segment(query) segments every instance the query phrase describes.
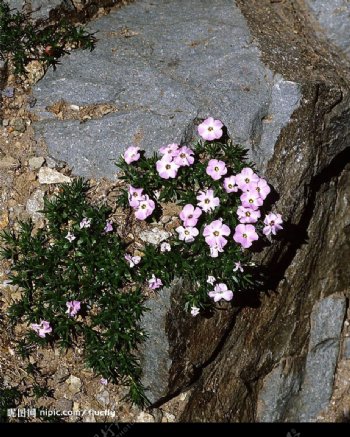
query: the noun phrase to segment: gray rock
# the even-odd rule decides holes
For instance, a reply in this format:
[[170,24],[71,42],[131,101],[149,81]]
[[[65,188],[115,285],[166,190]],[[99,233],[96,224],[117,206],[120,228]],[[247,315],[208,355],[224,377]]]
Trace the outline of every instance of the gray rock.
[[[149,310],[144,313],[141,325],[143,329],[147,332],[147,337],[141,346],[142,368],[143,370],[142,383],[146,389],[145,393],[150,402],[152,403],[160,399],[167,394],[170,368],[172,363],[170,356],[170,348],[169,341],[166,330],[166,324],[167,316],[171,308],[171,295],[173,291],[172,287],[168,288],[164,287],[151,299],[146,302],[146,308]],[[179,282],[178,286],[181,286]]]
[[65,9],[69,8],[74,11],[74,5],[71,0],[31,0],[32,12],[32,16],[34,20],[41,19],[45,19],[49,17],[51,11],[61,6],[65,8]]
[[343,355],[345,359],[350,359],[350,337],[346,337],[344,340],[344,344]]
[[110,396],[108,391],[107,390],[103,390],[103,391],[99,393],[96,395],[96,399],[102,407],[104,407],[108,405],[110,401]]
[[281,363],[264,378],[262,387],[259,392],[257,404],[257,422],[277,422],[282,421],[286,412],[291,397],[297,393],[300,387],[300,383],[301,375],[297,372],[290,369],[285,369],[283,365]]
[[346,307],[346,298],[343,296],[330,296],[315,304],[311,316],[311,328],[309,345],[304,374],[304,378],[301,391],[297,398],[292,402],[293,406],[287,416],[288,420],[307,422],[315,421],[319,413],[328,406],[333,390],[333,382],[339,353],[341,330],[343,325]]
[[28,200],[26,206],[27,211],[35,222],[43,218],[43,214],[38,211],[42,210],[44,207],[44,198],[45,192],[41,190],[37,189],[31,196]]
[[43,167],[41,168],[40,168],[38,176],[40,184],[50,184],[65,183],[69,183],[71,182],[71,178],[67,176],[62,174],[55,170],[47,167]]
[[306,0],[306,4],[308,5],[311,12],[320,25],[322,31],[325,35],[331,42],[343,51],[346,55],[350,57],[350,41],[349,37],[350,31],[350,4],[348,0]]
[[29,159],[29,168],[32,170],[36,170],[40,169],[45,162],[45,158],[41,157],[33,157]]
[[[276,76],[259,60],[260,53],[253,41],[244,18],[234,3],[228,0],[202,0],[165,2],[160,0],[144,0],[121,8],[90,24],[90,30],[99,32],[99,41],[95,50],[91,53],[76,51],[62,60],[62,64],[55,72],[50,70],[34,89],[34,95],[37,99],[36,113],[43,119],[34,125],[38,137],[44,138],[53,157],[67,162],[76,174],[88,177],[115,177],[116,169],[113,163],[127,146],[137,143],[149,153],[165,143],[189,141],[199,119],[212,115],[222,120],[227,127],[229,135],[236,141],[248,146],[254,145],[259,157],[260,169],[263,171],[272,155],[275,139],[300,101],[299,85],[284,81],[281,76]],[[89,120],[82,124],[75,120],[58,121],[45,108],[61,99],[79,106],[90,104],[114,103],[119,111],[98,120]],[[274,121],[268,127],[262,120],[268,116]],[[125,38],[125,28],[129,29],[129,37]]]
[[139,236],[141,240],[145,242],[146,243],[152,244],[157,246],[158,245],[162,242],[168,239],[171,235],[172,234],[168,232],[158,228],[152,228],[151,230],[147,230],[140,232]]

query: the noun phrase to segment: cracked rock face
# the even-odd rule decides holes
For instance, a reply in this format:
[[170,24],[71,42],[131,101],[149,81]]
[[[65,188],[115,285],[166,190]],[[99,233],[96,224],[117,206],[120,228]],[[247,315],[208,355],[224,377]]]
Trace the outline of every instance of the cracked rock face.
[[[68,162],[76,174],[88,177],[114,177],[116,170],[114,162],[126,147],[136,144],[150,152],[165,144],[190,140],[196,120],[212,115],[222,120],[234,140],[252,148],[252,155],[263,173],[273,153],[276,139],[298,105],[301,95],[300,86],[271,71],[260,59],[260,53],[240,11],[231,0],[194,0],[189,2],[177,1],[146,0],[133,3],[89,24],[90,31],[97,32],[98,43],[94,52],[76,51],[65,58],[57,71],[51,71],[35,86],[34,95],[37,100],[35,111],[42,119],[34,125],[39,138],[46,140],[50,153],[54,158]],[[46,109],[61,100],[71,105],[81,106],[111,104],[116,107],[116,112],[82,123],[78,120],[58,120]]]

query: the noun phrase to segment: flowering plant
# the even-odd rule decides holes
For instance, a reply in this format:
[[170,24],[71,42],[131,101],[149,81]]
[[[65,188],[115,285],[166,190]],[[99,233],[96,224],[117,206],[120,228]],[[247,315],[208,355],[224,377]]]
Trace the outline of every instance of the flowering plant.
[[[254,284],[253,267],[249,250],[259,238],[275,235],[283,227],[281,214],[265,211],[264,202],[271,190],[266,180],[257,174],[252,163],[247,161],[246,152],[241,146],[233,144],[231,140],[224,137],[222,122],[209,117],[198,126],[198,132],[202,139],[196,142],[193,146],[172,144],[160,148],[159,153],[147,158],[139,147],[130,146],[117,164],[123,171],[123,178],[129,185],[119,199],[119,204],[133,209],[137,220],[156,220],[161,215],[162,207],[169,202],[174,202],[182,208],[179,213],[180,225],[173,229],[172,236],[166,243],[169,249],[147,245],[140,263],[136,268],[141,272],[146,272],[159,280],[159,286],[169,285],[175,275],[189,280],[192,285],[192,290],[186,294],[186,307],[194,317],[214,302],[231,301],[234,297],[235,291],[247,289]],[[156,289],[154,279],[150,288]]]

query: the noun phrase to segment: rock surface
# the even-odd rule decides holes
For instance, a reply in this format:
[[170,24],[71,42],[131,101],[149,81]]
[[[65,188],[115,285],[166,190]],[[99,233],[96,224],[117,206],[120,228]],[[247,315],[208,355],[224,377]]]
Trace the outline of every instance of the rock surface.
[[349,37],[350,31],[350,4],[348,0],[334,0],[330,1],[324,0],[305,0],[306,4],[309,8],[312,14],[318,22],[320,26],[319,33],[323,33],[334,45],[338,47],[350,58],[350,41]]
[[[164,144],[184,141],[190,138],[197,120],[213,114],[222,120],[235,140],[253,148],[253,154],[263,171],[273,154],[273,146],[282,128],[288,121],[294,109],[298,107],[301,95],[299,85],[274,74],[260,59],[259,50],[254,42],[242,14],[231,0],[204,0],[166,2],[159,0],[148,0],[133,3],[91,23],[90,30],[98,32],[99,43],[93,52],[76,51],[66,58],[58,70],[49,72],[35,87],[34,95],[37,100],[35,110],[42,120],[34,125],[39,138],[43,136],[53,157],[68,162],[76,174],[89,177],[114,176],[117,171],[113,163],[127,146],[137,144],[149,151],[157,149]],[[81,106],[90,105],[113,104],[118,108],[116,113],[82,123],[77,120],[57,120],[46,108],[63,99],[66,103]]]

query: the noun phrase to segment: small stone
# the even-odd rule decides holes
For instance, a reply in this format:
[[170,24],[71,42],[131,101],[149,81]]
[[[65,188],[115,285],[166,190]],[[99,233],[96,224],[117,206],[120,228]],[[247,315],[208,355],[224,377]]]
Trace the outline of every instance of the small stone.
[[14,88],[12,87],[8,87],[6,88],[2,91],[2,95],[3,97],[12,98],[14,97]]
[[41,167],[39,171],[39,183],[42,184],[50,184],[65,183],[69,183],[71,182],[71,178],[62,174],[55,170],[47,167]]
[[171,221],[171,216],[167,215],[163,216],[161,219],[161,223],[165,224]]
[[19,118],[18,118],[14,120],[12,124],[13,127],[16,132],[23,133],[25,132],[27,127],[26,123],[23,119]]
[[29,166],[31,170],[36,170],[40,169],[45,162],[45,158],[41,157],[33,157],[29,159]]
[[2,230],[8,226],[9,221],[8,216],[8,212],[6,211],[4,211],[0,213],[0,230]]
[[6,156],[0,160],[0,169],[15,169],[19,167],[20,165],[19,161],[11,156]]
[[39,61],[35,60],[29,63],[25,68],[28,74],[27,75],[28,82],[31,84],[35,84],[37,82],[44,76],[45,72],[43,65],[39,62]]
[[163,415],[162,422],[175,422],[176,418],[174,415],[167,412],[164,412],[163,410]]
[[110,401],[109,391],[108,393],[107,389],[96,395],[96,399],[101,406],[104,407],[108,405]]
[[155,421],[154,417],[150,414],[142,411],[137,417],[136,420],[136,422],[142,422],[146,423],[155,422]]
[[73,375],[72,375],[67,379],[66,383],[68,384],[68,390],[73,394],[79,393],[82,385],[81,380]]
[[81,108],[77,105],[72,104],[72,105],[69,106],[71,110],[72,109],[74,111],[79,111],[80,109]]
[[34,107],[37,101],[37,99],[33,96],[29,96],[27,100],[29,107],[32,108]]
[[57,161],[51,157],[49,156],[47,156],[46,159],[46,164],[49,168],[56,169],[54,168],[59,169],[64,167],[65,163],[61,161]]
[[63,398],[59,400],[58,400],[55,405],[55,409],[56,409],[60,411],[72,411],[73,405],[73,401],[68,399]]
[[344,340],[344,358],[348,360],[349,358],[350,360],[350,337],[346,337]]
[[151,230],[142,231],[139,235],[141,240],[147,243],[155,245],[159,245],[162,242],[168,239],[171,235],[170,233],[163,230],[156,228],[154,228]]
[[3,127],[5,127],[9,126],[9,120],[8,119],[4,119],[2,122]]
[[28,200],[26,206],[27,211],[31,216],[34,221],[38,220],[43,219],[43,214],[38,211],[42,210],[44,207],[44,195],[45,193],[41,190],[36,190],[31,196]]

